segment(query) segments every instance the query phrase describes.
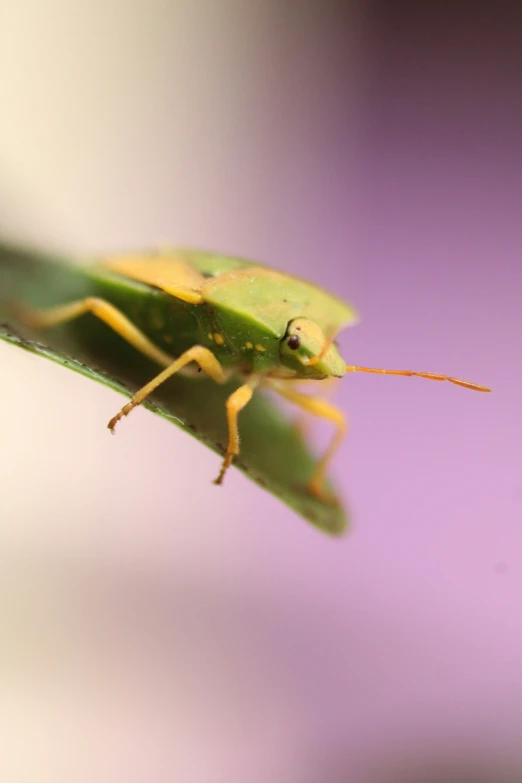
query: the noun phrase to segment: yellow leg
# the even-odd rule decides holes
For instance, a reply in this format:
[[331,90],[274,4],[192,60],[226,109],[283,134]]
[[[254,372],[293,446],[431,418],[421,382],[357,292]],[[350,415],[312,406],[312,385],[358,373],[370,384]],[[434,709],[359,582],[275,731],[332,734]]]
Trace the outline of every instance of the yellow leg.
[[[313,389],[318,389],[318,393],[322,399],[329,399],[337,388],[340,379],[333,377],[322,380],[307,380],[303,381],[309,391]],[[306,439],[310,436],[312,428],[312,421],[305,411],[301,411],[297,416],[294,423],[296,430],[300,433],[302,437]],[[297,381],[292,381],[292,388],[296,389]]]
[[39,329],[45,329],[60,325],[90,312],[90,313],[104,322],[141,353],[161,366],[169,366],[174,359],[155,345],[118,309],[105,300],[93,297],[89,297],[71,303],[43,310],[33,310],[16,306],[16,316],[29,326]]
[[220,485],[223,481],[226,472],[232,463],[233,457],[238,455],[240,451],[240,443],[238,427],[238,415],[251,399],[254,391],[260,381],[260,377],[256,375],[252,375],[247,382],[232,393],[227,400],[226,405],[229,439],[227,449],[219,475],[214,483]]
[[[113,431],[118,421],[130,413],[133,408],[139,405],[157,388],[166,380],[192,362],[196,362],[202,370],[216,382],[223,383],[230,377],[210,350],[203,346],[194,346],[175,359],[157,347],[116,308],[105,300],[91,297],[68,304],[40,311],[17,307],[17,315],[21,321],[34,328],[44,329],[60,325],[89,312],[103,321],[140,352],[165,368],[147,384],[137,391],[126,405],[111,420],[107,426]],[[233,459],[239,453],[240,444],[237,419],[240,411],[248,404],[259,381],[259,376],[253,375],[248,381],[229,396],[226,403],[229,438],[227,449],[220,473],[215,483],[221,484],[225,474]]]
[[328,498],[323,486],[327,469],[330,462],[345,436],[347,431],[347,422],[344,414],[327,401],[294,390],[289,383],[274,381],[266,381],[267,385],[276,391],[282,396],[311,414],[329,421],[335,425],[336,431],[325,453],[319,461],[309,483],[309,489],[316,496],[323,499]]
[[196,345],[186,351],[178,358],[172,361],[169,366],[134,394],[129,402],[111,420],[108,425],[109,429],[113,431],[116,424],[119,420],[130,413],[132,409],[139,405],[156,389],[164,382],[188,364],[194,361],[214,380],[219,383],[224,383],[227,379],[227,375],[223,370],[220,363],[209,349],[203,346]]

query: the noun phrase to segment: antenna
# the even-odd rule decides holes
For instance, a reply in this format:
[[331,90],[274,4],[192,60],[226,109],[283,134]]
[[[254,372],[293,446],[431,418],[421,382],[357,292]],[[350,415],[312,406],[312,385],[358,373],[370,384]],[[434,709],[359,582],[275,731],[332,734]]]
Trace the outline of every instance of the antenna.
[[414,376],[436,381],[446,381],[465,388],[481,392],[491,392],[491,389],[485,386],[445,375],[432,373],[403,370],[392,370],[346,365],[346,372],[358,372],[404,376],[412,377]]

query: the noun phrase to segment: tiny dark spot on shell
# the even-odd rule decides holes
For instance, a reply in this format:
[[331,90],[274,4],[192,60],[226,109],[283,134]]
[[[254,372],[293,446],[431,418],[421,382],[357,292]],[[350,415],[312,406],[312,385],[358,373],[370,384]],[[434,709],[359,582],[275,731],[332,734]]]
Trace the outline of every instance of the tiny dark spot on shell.
[[288,303],[288,300],[286,299],[281,300],[284,302],[282,303]]
[[205,279],[210,279],[214,277],[215,275],[209,272],[203,272],[202,274]]

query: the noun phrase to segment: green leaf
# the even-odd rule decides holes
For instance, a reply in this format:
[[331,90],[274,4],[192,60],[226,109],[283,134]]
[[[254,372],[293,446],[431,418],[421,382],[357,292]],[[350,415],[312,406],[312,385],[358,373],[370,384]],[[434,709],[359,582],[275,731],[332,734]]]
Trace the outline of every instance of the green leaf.
[[[102,323],[91,317],[83,317],[58,328],[35,334],[17,321],[9,304],[19,302],[36,306],[47,306],[66,302],[91,293],[87,289],[88,281],[81,269],[62,260],[23,249],[0,244],[0,338],[28,351],[51,360],[128,396],[154,376],[159,370],[116,336]],[[293,421],[262,391],[258,393],[240,415],[241,453],[233,464],[252,480],[275,495],[318,528],[332,535],[339,535],[346,528],[346,516],[341,504],[332,491],[332,503],[319,500],[308,492],[307,483],[316,460]],[[202,375],[196,378],[187,378],[176,375],[160,387],[143,405],[169,420],[219,454],[223,454],[227,439],[225,400],[238,383],[221,386]],[[215,491],[227,491],[226,483]]]

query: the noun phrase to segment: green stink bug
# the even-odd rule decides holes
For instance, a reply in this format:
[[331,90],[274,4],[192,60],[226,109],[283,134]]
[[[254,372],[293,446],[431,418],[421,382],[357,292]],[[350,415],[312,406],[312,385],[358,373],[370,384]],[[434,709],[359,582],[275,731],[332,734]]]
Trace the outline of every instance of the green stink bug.
[[[270,388],[309,413],[332,423],[335,427],[334,437],[307,482],[311,493],[320,498],[327,498],[324,481],[328,464],[345,435],[345,415],[325,399],[302,393],[296,389],[296,381],[320,381],[341,377],[347,372],[363,372],[415,376],[451,383],[479,391],[490,391],[486,387],[444,375],[420,372],[388,370],[346,365],[334,341],[341,329],[356,322],[358,316],[351,306],[312,284],[249,261],[188,249],[169,249],[158,253],[121,255],[104,259],[86,270],[92,285],[93,295],[43,310],[18,309],[18,316],[32,327],[42,329],[54,327],[90,313],[102,321],[142,354],[164,369],[135,393],[130,400],[111,420],[108,425],[112,432],[118,421],[143,401],[166,380],[177,373],[191,373],[193,363],[217,383],[223,383],[232,377],[239,378],[241,385],[226,400],[228,443],[220,472],[215,482],[221,484],[228,468],[240,451],[238,417],[258,387]],[[138,283],[143,289],[143,297],[129,297],[124,285],[114,285],[115,281]]]

